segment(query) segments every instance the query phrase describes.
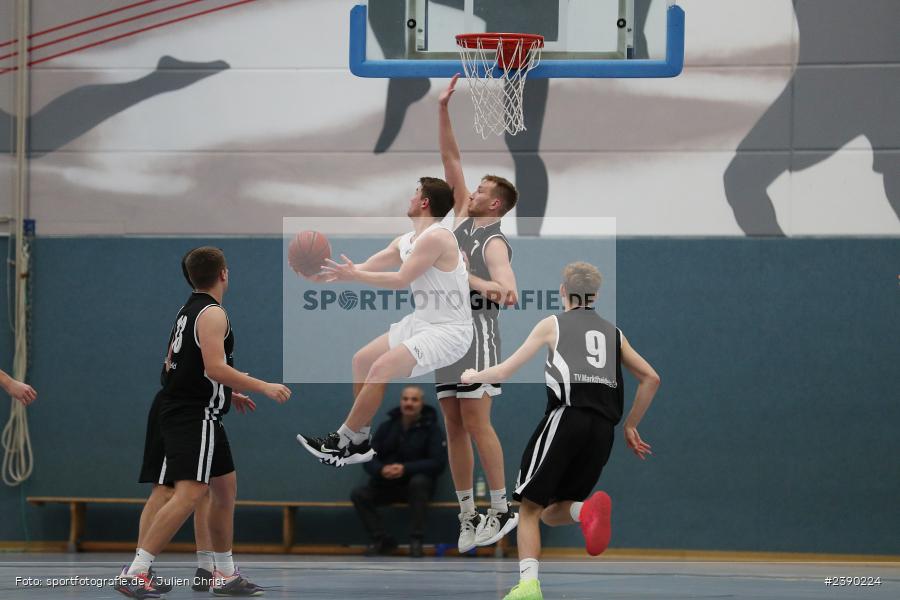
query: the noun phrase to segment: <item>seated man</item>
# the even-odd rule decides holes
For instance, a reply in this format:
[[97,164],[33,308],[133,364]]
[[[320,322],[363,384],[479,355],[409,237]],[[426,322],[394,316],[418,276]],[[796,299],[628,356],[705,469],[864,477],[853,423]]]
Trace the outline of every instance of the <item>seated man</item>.
[[389,554],[397,547],[396,541],[386,534],[383,523],[377,511],[376,506],[408,501],[412,513],[411,524],[410,555],[421,558],[426,508],[434,492],[436,479],[446,466],[446,446],[443,432],[438,424],[436,409],[423,403],[423,390],[417,386],[406,386],[402,392],[400,406],[389,413],[390,419],[378,428],[372,441],[372,448],[377,452],[373,460],[364,464],[364,468],[371,476],[369,483],[352,490],[351,499],[372,541],[365,552],[369,556]]

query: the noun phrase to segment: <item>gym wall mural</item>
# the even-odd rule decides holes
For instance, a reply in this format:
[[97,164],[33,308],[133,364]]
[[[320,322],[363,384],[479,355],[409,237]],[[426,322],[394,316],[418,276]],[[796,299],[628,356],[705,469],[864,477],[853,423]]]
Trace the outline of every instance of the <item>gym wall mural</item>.
[[[31,69],[30,174],[31,211],[41,235],[196,234],[279,234],[284,216],[394,215],[401,210],[419,175],[442,175],[437,146],[437,96],[446,81],[359,79],[347,70],[347,21],[354,0],[78,1],[33,0]],[[890,0],[716,0],[681,0],[687,15],[686,68],[679,78],[654,80],[535,80],[526,84],[526,133],[483,141],[471,128],[472,108],[466,90],[454,97],[451,110],[469,178],[492,172],[514,179],[521,191],[518,217],[616,216],[621,236],[713,236],[900,235],[900,128],[896,100],[900,95],[900,3]],[[0,49],[0,189],[11,189],[15,124],[15,44]],[[636,1],[637,56],[660,50],[641,34],[650,0]],[[14,0],[1,0],[2,43],[14,37]],[[511,219],[508,228],[521,234],[538,234],[540,221]],[[451,9],[462,0],[437,0]],[[6,209],[10,194],[1,194],[0,209]]]

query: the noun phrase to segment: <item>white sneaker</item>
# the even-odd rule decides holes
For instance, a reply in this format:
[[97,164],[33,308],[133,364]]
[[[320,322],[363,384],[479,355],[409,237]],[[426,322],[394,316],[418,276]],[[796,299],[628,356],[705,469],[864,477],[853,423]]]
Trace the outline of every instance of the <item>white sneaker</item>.
[[502,513],[494,509],[488,509],[487,514],[476,531],[475,542],[476,546],[488,546],[497,542],[510,532],[515,529],[518,523],[519,517],[518,513],[513,512],[512,508],[508,506],[507,511]]
[[462,554],[467,552],[476,547],[476,533],[481,527],[485,520],[483,516],[477,512],[465,512],[458,515],[460,523],[459,530],[458,551]]

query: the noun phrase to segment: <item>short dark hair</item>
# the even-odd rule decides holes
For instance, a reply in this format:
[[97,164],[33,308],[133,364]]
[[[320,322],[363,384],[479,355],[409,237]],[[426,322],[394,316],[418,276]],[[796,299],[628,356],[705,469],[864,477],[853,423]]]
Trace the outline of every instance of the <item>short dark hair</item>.
[[453,209],[454,205],[453,189],[443,180],[439,178],[429,177],[420,177],[419,182],[423,198],[428,198],[431,215],[438,218],[443,218]]
[[227,268],[225,257],[221,249],[208,246],[196,248],[188,253],[184,260],[184,264],[190,281],[195,289],[200,290],[210,289],[214,286],[222,270]]
[[193,250],[193,249],[185,253],[181,261],[182,274],[189,285],[193,290],[194,285],[191,281],[187,268],[187,259],[190,254]]
[[505,214],[514,208],[517,202],[518,196],[517,188],[508,180],[502,177],[494,175],[485,175],[481,180],[491,182],[495,184],[493,192],[493,197],[499,198],[502,202],[503,208],[501,215]]
[[565,266],[563,273],[563,282],[569,302],[578,306],[591,306],[597,298],[602,281],[602,275],[594,265],[586,262],[574,262]]

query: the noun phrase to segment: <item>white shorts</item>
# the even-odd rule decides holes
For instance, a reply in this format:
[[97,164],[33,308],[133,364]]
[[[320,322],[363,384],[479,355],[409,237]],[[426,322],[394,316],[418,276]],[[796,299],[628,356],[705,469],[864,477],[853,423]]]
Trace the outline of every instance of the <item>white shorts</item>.
[[409,377],[417,377],[456,362],[464,356],[470,347],[473,337],[473,328],[471,322],[431,323],[417,318],[413,312],[398,322],[391,325],[388,334],[389,345],[392,349],[400,344],[405,345],[415,359],[417,363]]

